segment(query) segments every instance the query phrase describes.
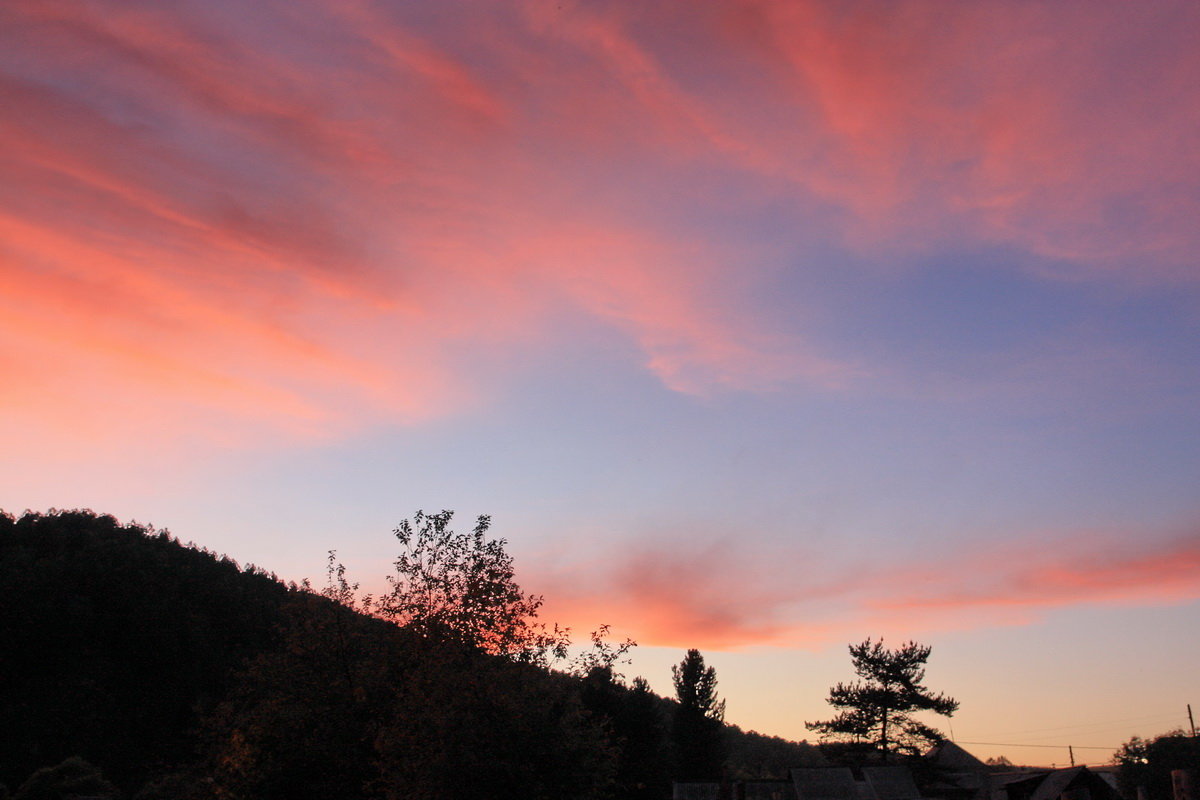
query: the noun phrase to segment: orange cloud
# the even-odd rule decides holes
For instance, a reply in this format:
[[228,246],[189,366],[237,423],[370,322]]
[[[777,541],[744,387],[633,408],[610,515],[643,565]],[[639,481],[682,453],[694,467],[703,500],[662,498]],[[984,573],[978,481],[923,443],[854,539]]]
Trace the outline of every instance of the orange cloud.
[[[1115,270],[1139,280],[1147,272],[1172,279],[1194,280],[1190,254],[1197,244],[1195,229],[1182,223],[1182,215],[1196,215],[1196,198],[1173,188],[1193,184],[1200,173],[1200,116],[1186,98],[1200,76],[1200,56],[1179,31],[1198,22],[1195,7],[1154,8],[1112,4],[1086,10],[1044,5],[909,3],[888,6],[748,0],[739,9],[756,18],[753,44],[767,47],[793,71],[793,100],[820,108],[826,144],[819,163],[801,156],[794,179],[855,209],[852,235],[865,243],[893,246],[899,241],[971,233],[1074,263],[1078,271]],[[746,36],[747,26],[733,26],[729,35]]]
[[748,567],[731,546],[719,544],[699,547],[689,546],[634,547],[630,552],[608,563],[589,563],[570,568],[545,568],[536,581],[545,590],[547,604],[544,615],[583,630],[609,622],[632,634],[640,642],[647,645],[696,646],[697,641],[710,648],[731,648],[754,642],[777,640],[788,627],[778,619],[778,606],[787,601],[787,593],[769,587],[773,582],[745,582]]
[[[1193,7],[1152,8],[1113,4],[1082,10],[1062,6],[922,3],[888,5],[744,0],[694,4],[682,20],[669,9],[638,10],[590,5],[535,4],[535,18],[547,33],[567,39],[596,59],[600,73],[622,83],[630,99],[618,112],[643,117],[660,138],[664,159],[722,160],[852,212],[841,218],[847,240],[876,255],[972,239],[1011,244],[1063,262],[1079,274],[1120,274],[1126,279],[1194,280],[1190,254],[1200,242],[1187,220],[1200,210],[1190,188],[1200,174],[1200,119],[1188,94],[1200,77],[1200,58],[1181,31],[1193,29],[1199,13]],[[702,68],[687,74],[671,64],[695,64],[698,51],[705,52]]]
[[[913,612],[951,608],[959,612],[997,608],[1030,608],[1039,610],[1079,604],[1169,604],[1190,601],[1200,596],[1200,536],[1192,536],[1152,543],[1148,552],[1139,547],[1077,537],[1048,554],[1038,549],[1023,548],[1016,553],[992,552],[972,558],[961,566],[973,578],[959,586],[940,586],[938,591],[907,593],[877,604],[881,607]],[[1003,565],[999,570],[987,566],[997,562]]]
[[[59,369],[30,367],[15,403],[53,428],[95,416],[97,433],[142,424],[148,395],[163,418],[228,431],[329,435],[377,423],[425,419],[478,403],[486,382],[469,377],[464,358],[538,348],[575,311],[614,329],[641,349],[643,366],[674,391],[765,390],[792,383],[843,387],[861,371],[755,313],[750,300],[811,237],[844,239],[865,248],[909,249],[963,236],[1015,245],[1095,270],[1189,279],[1196,240],[1197,111],[1181,98],[1200,68],[1194,48],[1150,46],[1193,20],[1115,6],[1082,19],[1070,8],[906,4],[884,8],[823,3],[728,2],[646,7],[532,2],[515,9],[475,6],[451,27],[366,3],[305,2],[263,6],[258,26],[215,5],[98,3],[83,6],[15,0],[0,10],[0,222],[3,226],[4,363],[38,365],[51,353]],[[723,232],[724,219],[745,212],[748,197],[771,206],[770,235]],[[84,384],[89,395],[122,398],[97,410],[74,387]],[[1128,29],[1146,40],[1135,53],[1119,50]],[[1115,113],[1136,98],[1136,114]]]
[[936,631],[1031,623],[1053,609],[1097,605],[1170,605],[1200,599],[1200,534],[1173,538],[1144,538],[1134,547],[1126,541],[1098,535],[1031,539],[938,557],[922,554],[920,561],[843,568],[812,554],[778,552],[766,556],[749,554],[729,544],[638,547],[613,555],[597,554],[589,561],[569,566],[543,564],[535,581],[547,591],[547,616],[581,629],[610,621],[644,645],[736,649],[751,646],[815,646],[842,639],[882,633],[903,637]]
[[[619,327],[644,348],[647,366],[673,388],[704,392],[708,387],[759,388],[807,374],[823,381],[840,368],[753,328],[713,292],[723,279],[712,263],[700,269],[699,249],[595,207],[564,214],[548,199],[574,180],[513,150],[519,88],[500,75],[484,76],[459,58],[368,4],[313,4],[277,20],[279,40],[250,42],[215,18],[169,6],[78,7],[17,1],[3,10],[14,52],[33,62],[55,61],[55,79],[17,69],[0,73],[0,96],[10,111],[0,132],[8,296],[6,359],[28,364],[47,351],[89,381],[89,393],[131,398],[106,408],[94,431],[117,430],[122,416],[145,420],[134,398],[146,390],[177,421],[207,406],[233,423],[241,417],[285,428],[334,431],[376,420],[418,419],[456,409],[475,393],[455,371],[451,354],[468,341],[486,349],[541,337],[550,303],[565,300]],[[43,371],[33,370],[26,401],[51,425],[84,402]],[[287,48],[288,34],[320,37],[328,58],[309,61]]]

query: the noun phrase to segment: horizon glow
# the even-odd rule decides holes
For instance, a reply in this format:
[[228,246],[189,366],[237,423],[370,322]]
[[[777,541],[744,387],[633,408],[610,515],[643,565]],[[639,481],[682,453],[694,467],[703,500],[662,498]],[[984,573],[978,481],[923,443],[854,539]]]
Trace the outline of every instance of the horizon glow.
[[[962,701],[952,727],[965,743],[1097,734],[1105,747],[1174,728],[1194,695],[1200,584],[1200,320],[1200,5],[805,1],[411,3],[296,0],[54,3],[14,0],[0,7],[0,356],[10,378],[0,390],[0,509],[81,507],[147,522],[292,579],[317,574],[334,547],[366,588],[381,582],[391,557],[388,530],[419,508],[492,515],[527,589],[546,596],[545,616],[582,632],[604,623],[642,643],[630,669],[669,694],[669,665],[697,646],[717,668],[732,723],[798,740],[824,709],[827,686],[850,677],[845,645],[871,637],[931,643],[930,685]],[[1027,762],[1042,756],[988,745],[968,749]]]

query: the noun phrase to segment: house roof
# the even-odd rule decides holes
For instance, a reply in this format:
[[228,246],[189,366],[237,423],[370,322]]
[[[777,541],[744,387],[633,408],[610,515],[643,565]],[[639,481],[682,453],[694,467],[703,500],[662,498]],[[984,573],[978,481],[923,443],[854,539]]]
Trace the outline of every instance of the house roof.
[[915,800],[921,796],[916,786],[910,768],[903,766],[872,766],[863,768],[863,774],[867,782],[871,787],[875,796],[880,800]]
[[967,772],[988,771],[988,766],[981,760],[955,743],[948,740],[944,740],[933,747],[925,754],[925,758],[940,767],[955,771]]
[[1068,788],[1074,781],[1086,772],[1086,767],[1080,766],[1054,771],[1045,777],[1031,796],[1029,800],[1057,800]]
[[860,794],[851,770],[845,767],[822,767],[818,768],[795,768],[790,771],[797,797],[801,800],[859,800]]

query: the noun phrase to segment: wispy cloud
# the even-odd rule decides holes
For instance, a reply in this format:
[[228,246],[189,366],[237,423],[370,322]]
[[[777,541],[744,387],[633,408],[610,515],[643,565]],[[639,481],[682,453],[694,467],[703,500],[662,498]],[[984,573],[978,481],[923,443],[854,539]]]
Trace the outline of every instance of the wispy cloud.
[[[1060,260],[1076,272],[1175,281],[1194,279],[1198,111],[1181,99],[1200,71],[1194,48],[1156,45],[1192,24],[1191,10],[1106,9],[1084,15],[1070,7],[908,4],[885,9],[818,3],[732,2],[660,7],[534,2],[506,9],[464,3],[456,22],[369,3],[262,3],[249,18],[218,2],[50,4],[18,0],[3,6],[0,65],[0,215],[5,317],[0,359],[31,367],[14,401],[60,431],[92,417],[96,433],[142,424],[147,395],[166,418],[223,429],[326,435],[375,423],[424,420],[480,401],[461,354],[534,349],[560,336],[563,307],[610,326],[641,350],[642,365],[671,389],[690,393],[852,385],[861,368],[756,309],[747,297],[770,288],[789,258],[813,239],[879,251],[927,248],[948,240],[1001,241]],[[725,220],[747,196],[772,205],[750,233],[731,234]],[[101,410],[82,397],[116,397]]]
[[1015,7],[992,4],[896,4],[884,9],[855,4],[747,2],[739,5],[757,24],[728,28],[733,36],[750,34],[792,69],[791,96],[796,103],[814,102],[824,134],[820,161],[806,160],[793,177],[856,210],[849,232],[862,242],[883,245],[968,235],[1014,244],[1064,261],[1080,274],[1113,271],[1134,279],[1195,280],[1190,257],[1198,241],[1179,215],[1196,213],[1195,200],[1174,188],[1193,184],[1200,170],[1196,147],[1200,117],[1184,96],[1200,76],[1200,56],[1183,42],[1179,26],[1195,23],[1195,8],[1104,5],[1102,14],[1042,4]]
[[818,646],[847,637],[886,634],[903,638],[937,631],[1032,623],[1055,609],[1084,606],[1168,605],[1200,599],[1200,535],[1118,535],[1106,532],[1012,537],[1005,543],[963,545],[940,553],[922,547],[920,553],[889,559],[859,556],[852,565],[839,563],[837,554],[782,550],[752,555],[728,543],[656,545],[596,554],[582,563],[545,565],[534,571],[533,582],[547,591],[548,614],[578,627],[619,620],[622,629],[643,644],[731,649],[762,645],[790,647]]
[[[674,389],[763,388],[786,376],[837,373],[838,367],[814,355],[795,360],[780,342],[768,353],[767,335],[716,300],[717,264],[702,268],[696,242],[684,244],[591,202],[564,212],[552,197],[576,178],[530,159],[520,138],[535,131],[512,116],[530,100],[505,71],[488,76],[386,12],[361,3],[266,9],[278,25],[271,39],[185,5],[56,6],[14,2],[3,11],[11,38],[0,81],[7,113],[3,143],[7,358],[27,362],[47,348],[58,353],[59,366],[114,362],[122,368],[87,370],[88,394],[130,397],[109,407],[102,431],[124,414],[141,417],[133,398],[149,390],[159,406],[211,406],[234,417],[308,421],[333,430],[364,421],[419,418],[452,410],[470,390],[455,372],[451,353],[465,342],[522,342],[542,327],[549,303],[565,300],[627,332],[646,352],[646,365]],[[34,370],[25,389],[59,401],[39,404],[43,415],[66,414],[81,397]],[[322,38],[323,58],[295,49],[301,35]],[[423,391],[399,376],[410,368],[421,371]]]

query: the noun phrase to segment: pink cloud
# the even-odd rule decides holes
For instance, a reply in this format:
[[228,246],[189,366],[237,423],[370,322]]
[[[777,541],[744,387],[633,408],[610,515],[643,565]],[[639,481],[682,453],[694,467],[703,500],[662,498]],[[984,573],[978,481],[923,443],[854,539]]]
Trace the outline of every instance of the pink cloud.
[[635,546],[615,554],[598,554],[576,565],[546,564],[537,569],[536,584],[546,590],[548,616],[581,629],[607,621],[645,645],[737,649],[752,646],[815,646],[868,635],[913,636],[938,631],[1033,623],[1055,609],[1092,606],[1169,605],[1200,600],[1200,535],[1140,537],[1136,542],[1106,534],[1016,538],[1006,544],[971,547],[938,555],[924,552],[910,560],[843,567],[817,554],[780,551],[767,556],[740,551],[731,544]]
[[[1070,264],[1080,274],[1191,281],[1196,202],[1189,188],[1200,175],[1200,115],[1187,97],[1200,76],[1200,58],[1181,33],[1197,23],[1194,7],[1151,8],[1112,3],[1086,10],[1058,5],[910,3],[888,5],[747,0],[689,5],[686,19],[667,6],[645,9],[583,5],[536,4],[536,18],[549,34],[566,39],[595,59],[596,71],[623,84],[629,100],[613,112],[643,117],[657,135],[664,158],[723,161],[843,207],[846,239],[872,253],[923,248],[968,237],[1015,245]],[[678,70],[702,50],[706,56],[695,74]]]
[[[1070,7],[913,4],[892,7],[754,2],[654,6],[529,3],[519,12],[472,6],[452,32],[367,3],[266,4],[269,28],[252,29],[216,10],[169,4],[49,4],[22,0],[4,5],[0,97],[8,112],[0,128],[0,220],[6,236],[0,269],[8,312],[0,359],[28,366],[50,354],[78,380],[33,367],[22,403],[49,426],[98,415],[95,431],[115,431],[147,419],[144,397],[153,394],[156,414],[231,431],[272,429],[326,436],[376,423],[427,419],[478,403],[484,387],[465,374],[463,351],[486,355],[532,349],[557,336],[564,306],[612,328],[641,350],[641,364],[671,389],[692,393],[848,384],[859,369],[755,315],[749,295],[772,281],[779,259],[816,230],[866,248],[903,248],[965,236],[1009,243],[1072,262],[1081,271],[1188,278],[1196,244],[1197,110],[1179,99],[1200,68],[1194,49],[1151,46],[1172,20],[1115,5],[1082,20]],[[740,201],[719,196],[718,185],[791,208],[835,207],[821,220],[799,219],[775,249],[703,227]],[[92,394],[121,399],[81,416],[83,379]]]
[[[240,356],[274,349],[283,338],[311,352],[296,369],[307,376],[312,356],[346,362],[339,371],[394,373],[396,357],[428,366],[444,357],[446,342],[527,337],[538,328],[547,297],[565,298],[626,330],[647,352],[647,365],[673,387],[697,392],[712,384],[755,389],[778,380],[772,360],[786,373],[787,353],[760,354],[762,335],[731,312],[702,305],[719,275],[676,267],[697,250],[615,217],[578,224],[545,207],[538,196],[571,179],[520,159],[506,142],[514,86],[496,88],[455,57],[367,5],[311,6],[309,13],[327,16],[327,39],[336,65],[314,64],[242,41],[213,21],[163,6],[102,10],[18,2],[5,10],[30,59],[59,53],[62,73],[94,83],[95,97],[63,91],[37,79],[8,78],[2,86],[12,121],[3,132],[10,223],[27,231],[4,266],[11,275],[53,265],[61,280],[17,280],[29,295],[21,303],[74,309],[72,280],[127,327],[139,327],[139,307],[170,308],[171,323],[157,332],[177,361],[188,361],[189,341],[238,339]],[[121,104],[155,116],[167,135],[121,120]],[[450,385],[432,393],[418,415],[452,409]],[[203,370],[225,371],[227,355],[211,351]],[[302,384],[274,358],[275,380]],[[570,262],[601,241],[587,257],[589,278]],[[325,402],[300,389],[297,403],[320,408]],[[363,313],[373,324],[357,335],[349,332]],[[807,356],[817,374],[837,369]],[[94,313],[75,320],[84,328],[96,321]],[[31,326],[18,339],[44,335]],[[377,334],[404,347],[380,346]],[[463,313],[447,313],[465,298]],[[311,318],[334,324],[311,328]],[[344,415],[329,407],[312,413]],[[534,283],[532,294],[514,287]]]
[[1179,31],[1197,23],[1195,7],[1152,8],[1113,4],[1083,9],[1054,5],[911,3],[888,5],[751,2],[739,6],[759,19],[754,38],[792,68],[795,103],[817,102],[827,143],[821,164],[804,158],[795,179],[856,209],[857,220],[850,232],[862,242],[888,245],[922,236],[951,236],[962,230],[1073,262],[1080,271],[1115,270],[1139,280],[1145,271],[1173,279],[1193,279],[1190,256],[1197,243],[1194,227],[1181,223],[1197,211],[1195,199],[1172,188],[1193,184],[1200,173],[1200,113],[1185,97],[1200,75],[1200,56],[1184,43]]
[[[1041,610],[1084,603],[1124,605],[1171,604],[1193,600],[1200,596],[1200,536],[1195,535],[1138,545],[1082,536],[1072,538],[1045,553],[1040,547],[1002,548],[973,556],[961,565],[962,572],[973,577],[958,586],[939,586],[936,591],[903,593],[890,600],[878,602],[879,607],[914,612],[951,608],[960,611],[1014,608]],[[996,563],[1004,565],[999,569],[989,566]]]
[[747,581],[749,567],[734,549],[728,545],[689,546],[683,546],[635,547],[608,562],[603,556],[574,568],[543,567],[535,581],[548,600],[543,615],[582,630],[604,623],[613,624],[645,645],[734,648],[748,643],[777,640],[787,632],[788,626],[778,618],[778,607],[789,601],[788,592],[772,587],[773,582]]

